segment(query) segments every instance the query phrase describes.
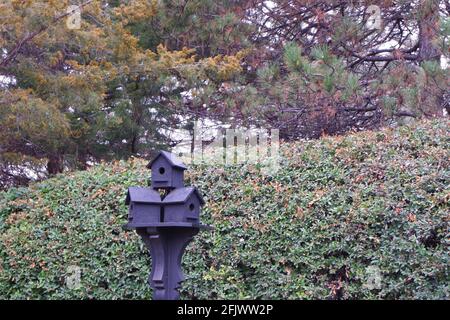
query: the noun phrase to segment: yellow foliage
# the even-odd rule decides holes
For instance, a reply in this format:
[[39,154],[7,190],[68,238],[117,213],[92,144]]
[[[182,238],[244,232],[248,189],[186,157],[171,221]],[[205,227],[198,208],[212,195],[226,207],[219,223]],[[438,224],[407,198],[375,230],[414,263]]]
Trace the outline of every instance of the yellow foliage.
[[131,62],[135,62],[136,55],[138,52],[138,39],[134,36],[127,30],[123,26],[117,25],[114,29],[114,39],[112,43],[114,55],[118,61],[123,60]]
[[24,9],[30,7],[33,3],[33,1],[31,0],[11,0],[11,4],[12,6],[15,10]]
[[[4,93],[1,97],[3,102],[10,99],[11,103],[2,103],[0,111],[0,127],[7,129],[0,131],[0,141],[7,141],[11,139],[17,139],[21,137],[28,137],[28,139],[37,142],[47,141],[51,144],[53,139],[55,144],[68,137],[69,131],[69,124],[66,118],[57,108],[52,102],[45,101],[34,96],[31,90],[14,89],[9,92],[10,97],[6,97]],[[48,140],[49,135],[52,138]]]
[[195,57],[193,54],[195,53],[195,49],[189,49],[184,47],[181,51],[169,51],[164,45],[160,44],[157,48],[158,62],[163,66],[167,68],[172,68],[182,64],[191,64],[195,62]]
[[152,0],[150,1],[146,0],[131,0],[128,5],[123,4],[119,7],[114,10],[115,14],[120,18],[124,19],[125,25],[131,22],[140,22],[149,19],[153,17],[157,14],[158,10],[158,0]]
[[204,60],[205,68],[208,74],[212,75],[213,79],[219,81],[225,81],[229,80],[240,73],[242,71],[241,62],[247,53],[244,51],[239,51],[236,55],[232,56],[227,55],[227,56],[220,55],[213,57],[207,58]]
[[53,67],[57,65],[57,64],[61,62],[61,61],[64,57],[63,53],[61,51],[57,51],[50,59],[50,65]]

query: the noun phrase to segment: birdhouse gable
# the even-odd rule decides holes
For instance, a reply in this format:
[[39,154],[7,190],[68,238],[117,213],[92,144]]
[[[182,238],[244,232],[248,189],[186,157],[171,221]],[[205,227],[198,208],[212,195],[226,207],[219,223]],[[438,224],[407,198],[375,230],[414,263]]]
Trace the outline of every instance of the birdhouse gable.
[[194,187],[183,187],[171,191],[163,200],[162,202],[164,209],[164,216],[163,218],[164,222],[198,223],[199,219],[200,209],[205,203],[200,194],[198,190]]
[[188,202],[189,199],[192,199],[194,196],[202,207],[205,203],[197,188],[193,187],[185,187],[183,188],[176,189],[172,191],[164,198],[163,203],[163,204],[167,205],[168,204],[182,204]]
[[161,198],[160,193],[150,188],[142,187],[129,187],[125,203],[129,206],[128,211],[128,222],[127,226],[131,228],[146,227],[153,225],[153,224],[161,222]]
[[159,192],[156,191],[150,188],[140,187],[130,187],[127,194],[125,204],[128,205],[132,202],[136,203],[159,204],[161,203],[161,198]]
[[152,168],[157,161],[162,158],[163,159],[173,168],[181,169],[182,170],[186,170],[187,168],[185,164],[177,157],[173,154],[165,151],[160,151],[159,153],[147,166],[148,169]]
[[152,188],[157,189],[170,189],[179,188],[184,186],[184,170],[188,168],[174,155],[165,151],[161,151],[149,164],[147,167],[151,169],[151,180]]

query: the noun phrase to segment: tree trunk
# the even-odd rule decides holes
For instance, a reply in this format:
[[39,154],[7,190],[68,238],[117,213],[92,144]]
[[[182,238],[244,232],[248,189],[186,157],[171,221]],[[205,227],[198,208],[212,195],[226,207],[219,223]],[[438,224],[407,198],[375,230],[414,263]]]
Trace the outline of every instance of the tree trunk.
[[131,142],[131,153],[132,155],[136,155],[138,150],[137,151],[137,146],[138,138],[137,134],[134,134],[132,139]]
[[419,22],[419,62],[428,61],[440,61],[441,52],[437,44],[439,35],[439,0],[421,0],[421,16]]
[[77,166],[80,170],[86,170],[88,166],[87,165],[87,153],[83,151],[78,153]]
[[49,175],[55,175],[55,174],[63,172],[62,157],[59,155],[53,155],[49,156],[47,164],[47,171]]

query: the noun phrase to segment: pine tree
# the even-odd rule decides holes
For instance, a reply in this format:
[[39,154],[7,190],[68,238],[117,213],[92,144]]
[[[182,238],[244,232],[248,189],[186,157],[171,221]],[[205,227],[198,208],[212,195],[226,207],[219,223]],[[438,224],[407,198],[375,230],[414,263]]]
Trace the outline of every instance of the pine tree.
[[299,1],[282,0],[269,2],[256,1],[252,10],[247,13],[246,19],[259,28],[252,36],[252,41],[258,49],[247,60],[252,59],[252,67],[248,72],[247,79],[252,79],[239,95],[233,92],[234,98],[246,113],[243,118],[247,118],[251,115],[257,125],[279,127],[282,137],[289,139],[301,137],[318,137],[323,134],[338,134],[346,131],[373,128],[392,122],[401,122],[422,117],[442,116],[446,101],[449,85],[449,70],[440,67],[441,57],[449,58],[448,1],[429,0],[407,1]]
[[[78,1],[12,1],[1,2],[0,44],[3,52],[0,62],[1,87],[0,96],[0,149],[1,153],[0,166],[3,187],[17,183],[26,183],[31,169],[38,178],[61,172],[66,168],[86,168],[89,163],[105,159],[127,158],[132,155],[145,156],[156,147],[171,143],[164,130],[180,125],[176,115],[181,111],[183,94],[194,88],[201,92],[204,87],[230,78],[241,71],[238,56],[220,55],[212,60],[206,55],[195,57],[196,49],[188,49],[189,42],[174,46],[168,38],[170,28],[175,29],[176,16],[166,20],[174,9],[169,2],[139,0],[127,1],[85,1],[78,6]],[[177,28],[187,31],[192,13],[183,21],[177,21]],[[205,16],[210,8],[204,5]],[[68,11],[70,4],[76,7]]]

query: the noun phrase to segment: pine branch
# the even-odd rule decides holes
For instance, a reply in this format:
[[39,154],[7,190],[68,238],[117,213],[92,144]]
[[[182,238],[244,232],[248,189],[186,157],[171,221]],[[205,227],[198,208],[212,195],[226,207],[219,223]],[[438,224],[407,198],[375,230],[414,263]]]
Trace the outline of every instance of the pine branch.
[[[15,59],[20,52],[23,46],[28,42],[34,38],[48,29],[50,25],[46,25],[31,33],[26,36],[16,43],[15,47],[11,51],[2,61],[0,64],[0,68],[5,68],[9,63]],[[89,0],[84,3],[79,5],[78,8],[67,12],[56,17],[52,20],[51,24],[57,23],[57,22],[74,13],[76,10],[81,9],[90,4],[94,0]]]

